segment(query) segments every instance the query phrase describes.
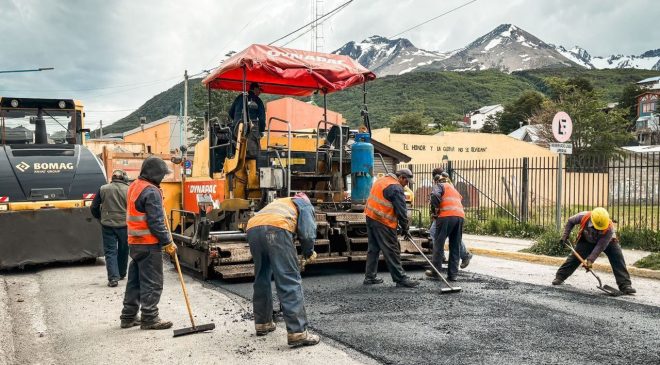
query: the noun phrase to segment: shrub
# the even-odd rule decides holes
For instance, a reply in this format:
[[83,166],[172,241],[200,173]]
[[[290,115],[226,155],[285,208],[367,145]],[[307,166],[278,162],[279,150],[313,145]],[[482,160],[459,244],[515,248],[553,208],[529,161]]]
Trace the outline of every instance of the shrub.
[[653,253],[641,259],[634,263],[634,266],[641,268],[644,268],[656,270],[660,270],[660,253]]
[[561,233],[557,231],[553,230],[548,230],[539,236],[534,245],[529,248],[520,251],[524,252],[543,255],[554,256],[564,256],[568,255],[572,251],[564,245],[559,243],[559,241],[561,238]]
[[545,232],[545,228],[540,226],[517,222],[502,218],[491,218],[485,221],[482,221],[474,219],[467,219],[464,224],[464,232],[468,233],[486,235],[491,235],[507,237],[530,238],[536,237]]
[[655,231],[648,229],[635,229],[627,227],[623,227],[618,232],[620,242],[622,247],[642,250],[654,252],[660,252],[660,231]]

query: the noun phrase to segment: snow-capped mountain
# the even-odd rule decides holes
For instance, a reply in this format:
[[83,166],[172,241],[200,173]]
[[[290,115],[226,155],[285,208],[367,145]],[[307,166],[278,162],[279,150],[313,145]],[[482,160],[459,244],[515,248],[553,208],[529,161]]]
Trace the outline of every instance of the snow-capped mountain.
[[446,59],[450,54],[446,53],[427,51],[416,47],[408,40],[404,38],[400,38],[391,40],[387,38],[375,35],[358,43],[351,41],[332,53],[337,54],[346,55],[356,60],[361,64],[381,76],[385,75],[402,74],[413,70],[420,66],[427,65],[435,61]]
[[442,52],[425,50],[415,47],[409,40],[402,38],[392,40],[379,36],[373,36],[360,42],[349,42],[332,53],[348,55],[380,76],[402,74],[407,72],[423,70],[444,70],[459,71],[496,69],[506,72],[538,68],[580,66],[593,69],[614,68],[632,68],[660,70],[660,49],[649,51],[637,56],[616,55],[605,57],[593,57],[586,50],[576,46],[569,50],[563,47],[546,43],[517,26],[509,24],[503,24],[458,51]]
[[575,64],[555,50],[554,46],[548,44],[529,33],[511,24],[502,24],[487,34],[479,38],[461,50],[445,60],[433,63],[423,69],[434,69],[458,71],[496,69],[506,72],[549,67],[560,67],[575,66]]
[[656,70],[660,70],[660,49],[652,50],[645,52],[638,56],[632,55],[628,56],[620,55],[614,55],[606,57],[593,57],[585,50],[577,46],[568,51],[563,46],[558,46],[557,49],[561,54],[584,67],[594,69],[630,68]]

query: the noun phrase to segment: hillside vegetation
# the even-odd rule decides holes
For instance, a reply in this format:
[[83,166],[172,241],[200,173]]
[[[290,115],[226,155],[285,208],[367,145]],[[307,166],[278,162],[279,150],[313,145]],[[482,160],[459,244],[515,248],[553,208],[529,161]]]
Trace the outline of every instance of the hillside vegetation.
[[[630,69],[590,70],[579,68],[555,68],[523,71],[508,74],[493,70],[464,72],[414,72],[396,76],[385,76],[367,84],[367,100],[372,126],[376,128],[388,126],[392,118],[408,112],[419,111],[439,123],[461,120],[464,113],[486,105],[510,103],[527,90],[534,90],[545,93],[549,90],[543,78],[554,76],[567,78],[581,76],[592,82],[603,103],[618,101],[624,86],[648,77],[656,76],[660,73],[656,71]],[[106,133],[126,131],[139,125],[139,117],[145,116],[149,122],[166,116],[179,114],[180,102],[183,98],[183,83],[179,83],[152,98],[134,112],[104,129]],[[355,126],[361,123],[360,110],[362,106],[362,87],[355,87],[328,96],[328,108],[343,114],[350,124]],[[189,80],[191,99],[189,103],[189,116],[201,118],[204,114],[207,95],[201,84],[201,79]],[[213,98],[221,104],[229,104],[236,93],[223,92]],[[216,105],[212,112],[212,117],[220,115],[223,119],[227,105]],[[265,102],[276,98],[278,96],[262,95]],[[322,98],[315,97],[317,104],[322,105]]]

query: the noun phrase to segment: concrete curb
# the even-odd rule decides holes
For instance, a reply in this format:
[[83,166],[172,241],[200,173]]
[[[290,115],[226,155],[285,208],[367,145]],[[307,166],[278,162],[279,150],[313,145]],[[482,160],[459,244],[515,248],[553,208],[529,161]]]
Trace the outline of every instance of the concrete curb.
[[[468,247],[469,251],[477,255],[479,255],[518,261],[523,261],[542,264],[544,265],[559,266],[565,261],[565,257],[554,257],[527,253],[496,250],[473,247]],[[630,274],[635,276],[660,280],[660,271],[640,268],[632,266],[626,266]],[[592,266],[596,271],[605,272],[612,272],[610,264],[596,263]]]

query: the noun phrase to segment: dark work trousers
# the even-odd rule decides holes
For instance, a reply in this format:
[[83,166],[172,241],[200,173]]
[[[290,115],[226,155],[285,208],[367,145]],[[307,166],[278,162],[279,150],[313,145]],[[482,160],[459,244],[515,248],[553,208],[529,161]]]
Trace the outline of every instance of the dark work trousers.
[[[631,286],[630,276],[627,270],[623,254],[620,245],[615,242],[610,242],[603,252],[605,253],[609,261],[618,286],[622,288]],[[556,277],[562,280],[566,280],[581,264],[572,252],[556,272]],[[581,239],[579,240],[574,249],[585,259],[590,255],[596,245]]]
[[[449,238],[449,249],[448,272],[448,277],[453,278],[457,276],[460,258],[460,248],[462,240],[462,232],[464,219],[460,217],[452,217],[442,217],[436,219],[436,230],[434,240],[432,262],[437,268],[441,268],[442,259],[444,255],[444,243],[447,238]],[[435,244],[435,242],[442,243],[440,244]]]
[[273,321],[273,304],[271,279],[274,275],[276,289],[288,333],[301,333],[305,331],[308,325],[304,302],[302,283],[297,260],[297,253],[291,232],[284,229],[271,226],[259,226],[248,229],[247,238],[254,263],[255,279],[253,286],[253,305],[255,324],[267,324]]
[[131,261],[129,267],[125,294],[122,313],[120,319],[129,321],[136,318],[139,310],[141,310],[141,322],[148,323],[158,320],[158,306],[163,288],[163,258],[162,249],[159,244],[149,245],[140,245],[134,244],[129,246]]
[[368,237],[368,247],[365,277],[368,279],[376,278],[378,266],[379,257],[381,250],[393,281],[396,283],[408,279],[401,264],[400,253],[400,246],[398,240],[396,229],[391,228],[366,216],[366,221]]
[[[461,241],[460,248],[460,259],[463,260],[467,259],[469,257],[470,253],[464,243],[462,239]],[[436,223],[437,219],[433,219],[433,222],[429,230],[429,233],[431,237],[432,243],[433,244],[435,244],[435,240],[434,242],[436,231]],[[443,262],[444,260],[444,243],[440,247],[442,254]]]
[[102,226],[102,232],[104,253],[108,280],[118,280],[126,276],[129,251],[127,239],[127,227],[118,227]]

